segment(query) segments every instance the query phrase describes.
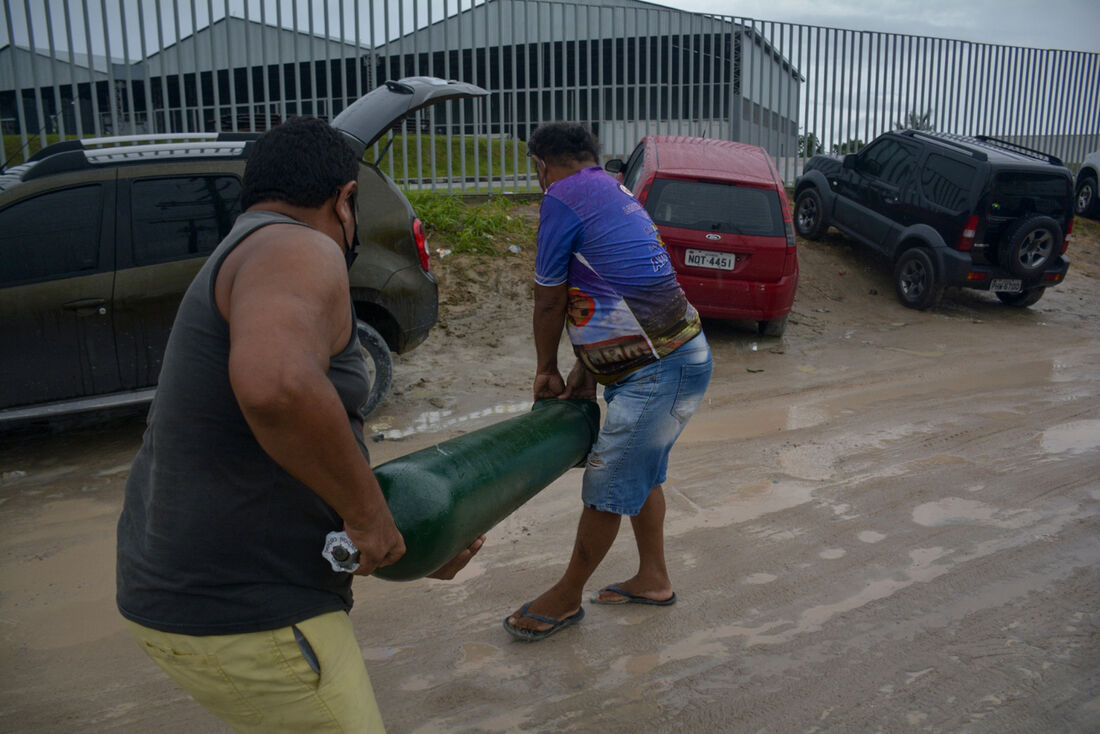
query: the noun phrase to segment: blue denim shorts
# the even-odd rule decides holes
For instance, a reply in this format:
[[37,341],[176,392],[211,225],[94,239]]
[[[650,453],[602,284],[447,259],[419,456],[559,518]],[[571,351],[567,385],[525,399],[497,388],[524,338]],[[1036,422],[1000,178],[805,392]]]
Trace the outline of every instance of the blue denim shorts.
[[632,373],[621,380],[605,387],[606,417],[586,464],[582,485],[582,499],[585,506],[601,511],[633,516],[640,512],[652,488],[665,482],[670,450],[688,421],[700,404],[712,372],[712,358],[705,336],[701,333],[671,354]]

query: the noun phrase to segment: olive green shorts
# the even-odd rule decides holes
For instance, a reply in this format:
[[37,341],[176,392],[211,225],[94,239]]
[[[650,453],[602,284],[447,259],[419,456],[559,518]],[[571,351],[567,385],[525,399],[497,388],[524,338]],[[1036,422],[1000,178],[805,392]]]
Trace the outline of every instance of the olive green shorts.
[[146,653],[202,706],[232,726],[236,732],[291,733],[311,732],[384,733],[381,717],[348,614],[333,611],[281,629],[236,635],[194,636],[160,632],[128,621],[129,630]]

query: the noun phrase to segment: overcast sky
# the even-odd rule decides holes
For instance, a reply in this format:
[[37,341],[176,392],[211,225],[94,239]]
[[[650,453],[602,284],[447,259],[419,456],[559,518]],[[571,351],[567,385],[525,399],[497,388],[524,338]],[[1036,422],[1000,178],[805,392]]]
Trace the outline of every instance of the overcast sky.
[[1100,52],[1100,1],[1096,0],[653,0],[658,4],[692,11],[857,30],[879,31],[1029,47]]
[[[654,4],[691,11],[847,29],[878,31],[1028,47],[1100,52],[1100,0],[649,0]],[[138,7],[145,9],[145,24],[150,43],[156,40],[155,8],[160,6],[165,14],[165,33],[169,41],[177,37],[172,31],[175,8],[181,9],[181,36],[191,32],[192,4],[199,28],[208,23],[207,9],[213,8],[215,18],[223,16],[227,0],[166,0],[154,4],[148,0],[32,0],[29,4],[38,41],[45,46],[46,23],[43,8],[48,6],[54,10],[55,47],[65,47],[65,9],[69,9],[76,47],[83,46],[83,9],[87,7],[97,54],[103,45],[101,7],[107,7],[111,38],[118,38],[118,8],[126,8],[128,29],[138,28]],[[342,7],[350,23],[357,1],[363,14],[372,4],[380,14],[383,0],[368,5],[366,0],[345,0],[341,3],[318,0],[281,0],[286,19],[292,16],[291,8],[296,8],[302,27],[308,22],[310,7],[316,15]],[[24,0],[2,0],[20,44],[27,41]],[[269,23],[275,20],[274,7],[280,0],[228,0],[231,12],[240,15],[248,2],[252,19],[259,19],[261,3],[266,3]],[[453,13],[456,8],[469,8],[471,0],[405,0],[407,10],[414,3],[423,8],[432,1],[438,19],[444,5]],[[0,24],[0,46],[8,40],[7,17]],[[139,46],[131,38],[130,59],[140,58]],[[121,44],[114,40],[111,56],[123,56]],[[392,0],[391,24],[397,24],[396,0]],[[422,8],[419,17],[423,23],[428,14]],[[406,22],[412,21],[412,11],[406,10]],[[330,32],[335,34],[338,25],[335,21]]]

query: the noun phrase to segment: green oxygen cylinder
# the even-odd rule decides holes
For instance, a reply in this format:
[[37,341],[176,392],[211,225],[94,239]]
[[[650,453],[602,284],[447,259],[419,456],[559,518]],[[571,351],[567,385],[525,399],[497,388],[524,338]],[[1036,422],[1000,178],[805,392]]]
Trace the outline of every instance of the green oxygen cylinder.
[[596,401],[568,399],[537,400],[529,412],[381,464],[373,469],[406,546],[406,553],[397,563],[376,569],[373,575],[389,580],[400,581],[417,579],[435,571],[573,466],[578,466],[586,457],[598,434],[600,413]]

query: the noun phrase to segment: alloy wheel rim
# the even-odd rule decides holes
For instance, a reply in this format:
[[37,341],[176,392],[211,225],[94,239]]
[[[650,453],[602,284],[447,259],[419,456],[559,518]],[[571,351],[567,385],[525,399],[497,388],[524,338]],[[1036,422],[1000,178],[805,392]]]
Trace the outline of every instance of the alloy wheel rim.
[[1026,237],[1021,245],[1019,259],[1024,266],[1034,268],[1041,266],[1051,254],[1053,247],[1053,239],[1047,230],[1038,230],[1031,233]]

